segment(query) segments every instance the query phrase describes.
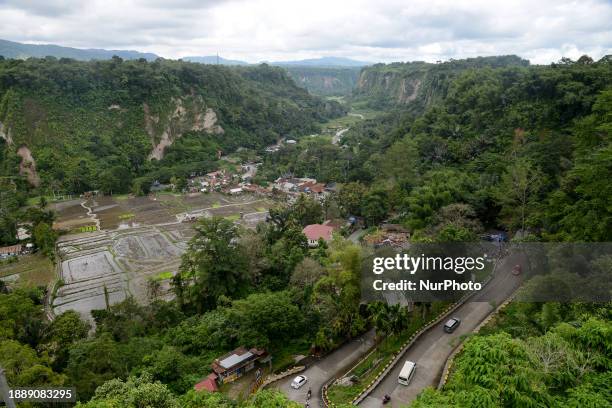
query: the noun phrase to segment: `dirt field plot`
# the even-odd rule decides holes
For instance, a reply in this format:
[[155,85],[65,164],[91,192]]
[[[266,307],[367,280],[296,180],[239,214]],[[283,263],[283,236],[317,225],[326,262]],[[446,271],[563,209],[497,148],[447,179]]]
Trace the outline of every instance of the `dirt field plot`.
[[52,262],[41,253],[20,256],[17,262],[7,263],[0,264],[0,279],[12,285],[19,286],[44,286],[53,281],[54,275],[54,268]]
[[197,213],[201,216],[217,215],[222,217],[266,211],[273,205],[273,201],[248,194],[236,196],[231,196],[220,193],[177,195],[167,193],[142,197],[125,197],[99,196],[87,200],[79,199],[54,204],[53,207],[57,214],[57,220],[54,227],[75,233],[79,232],[82,226],[96,226],[101,230],[111,230],[163,224],[175,222],[179,219],[181,214]]
[[75,199],[73,200],[65,201],[51,204],[50,208],[54,210],[57,215],[54,225],[54,228],[70,231],[75,230],[81,227],[91,225],[93,224],[91,217],[87,214],[87,210],[80,204],[84,201],[81,199]]
[[56,292],[52,305],[55,315],[70,309],[78,311],[84,318],[91,319],[90,310],[105,308],[107,303],[112,304],[122,301],[129,296],[133,296],[138,300],[144,302],[148,300],[147,285],[148,279],[164,273],[171,277],[178,269],[180,258],[186,247],[186,243],[193,234],[190,224],[174,224],[160,227],[151,226],[113,231],[62,237],[58,247],[61,259],[60,272],[63,284]]

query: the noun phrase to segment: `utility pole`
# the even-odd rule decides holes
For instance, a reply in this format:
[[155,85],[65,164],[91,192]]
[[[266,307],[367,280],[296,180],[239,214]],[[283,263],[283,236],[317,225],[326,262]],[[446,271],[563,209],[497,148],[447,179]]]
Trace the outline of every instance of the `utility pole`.
[[4,402],[8,408],[16,408],[16,406],[14,402],[9,396],[9,389],[4,370],[1,366],[0,368],[0,395],[2,395]]
[[216,65],[219,65],[219,54],[217,51],[216,60]]

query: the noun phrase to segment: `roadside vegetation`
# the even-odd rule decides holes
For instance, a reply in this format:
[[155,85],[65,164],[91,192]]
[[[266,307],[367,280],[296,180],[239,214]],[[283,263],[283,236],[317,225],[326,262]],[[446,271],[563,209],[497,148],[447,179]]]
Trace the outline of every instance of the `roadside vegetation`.
[[377,333],[378,341],[372,353],[345,374],[344,380],[351,383],[334,383],[328,390],[328,397],[329,401],[340,406],[344,404],[348,405],[374,380],[379,376],[384,369],[395,357],[402,347],[411,336],[442,312],[448,304],[443,302],[435,302],[431,304],[419,304],[411,311],[398,305],[389,306],[380,302],[368,304],[370,311],[370,320]]
[[540,304],[515,302],[505,309],[500,316],[482,330],[479,334],[468,339],[462,351],[455,360],[450,378],[442,391],[426,390],[411,407],[424,408],[444,406],[467,407],[532,406],[561,407],[610,407],[612,399],[611,377],[612,367],[612,325],[610,321],[610,304],[568,304],[550,303]]

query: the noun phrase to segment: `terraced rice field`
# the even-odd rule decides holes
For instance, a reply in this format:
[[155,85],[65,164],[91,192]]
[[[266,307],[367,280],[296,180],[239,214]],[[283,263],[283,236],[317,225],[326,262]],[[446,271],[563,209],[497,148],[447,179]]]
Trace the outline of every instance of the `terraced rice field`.
[[[58,250],[61,260],[60,270],[62,285],[57,289],[52,305],[55,315],[70,309],[78,311],[84,318],[91,319],[90,311],[94,309],[104,309],[108,303],[113,304],[132,296],[145,303],[148,299],[147,286],[148,278],[155,278],[161,274],[169,278],[178,270],[181,254],[185,251],[188,241],[194,233],[190,225],[177,223],[165,226],[152,226],[86,234],[81,234],[63,237],[58,244]],[[162,293],[169,289],[167,279],[162,287]]]
[[[52,309],[56,315],[70,309],[78,311],[85,319],[91,320],[91,310],[104,308],[109,304],[117,303],[131,296],[141,302],[149,301],[148,282],[151,278],[161,283],[161,296],[170,296],[169,280],[178,271],[181,255],[186,249],[188,240],[193,236],[193,223],[179,221],[194,218],[220,216],[251,228],[265,220],[269,209],[274,203],[270,200],[248,195],[234,196],[213,193],[209,194],[179,195],[167,194],[145,197],[96,197],[92,199],[61,203],[55,210],[59,212],[57,226],[73,232],[61,237],[57,245],[59,260],[60,281],[52,301]],[[83,228],[90,224],[97,228]]]

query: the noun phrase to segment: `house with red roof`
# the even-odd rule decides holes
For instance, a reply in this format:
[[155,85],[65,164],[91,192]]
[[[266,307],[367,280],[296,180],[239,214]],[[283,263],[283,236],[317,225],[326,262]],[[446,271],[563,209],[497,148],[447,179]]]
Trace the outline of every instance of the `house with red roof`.
[[211,373],[203,380],[195,385],[194,388],[197,391],[202,391],[204,390],[210,392],[216,392],[218,391],[218,387],[216,381],[218,377],[215,373]]
[[333,236],[334,227],[330,225],[318,224],[311,224],[304,227],[303,231],[302,231],[307,238],[310,247],[317,247],[319,243],[319,239],[322,239],[327,242],[331,241]]

